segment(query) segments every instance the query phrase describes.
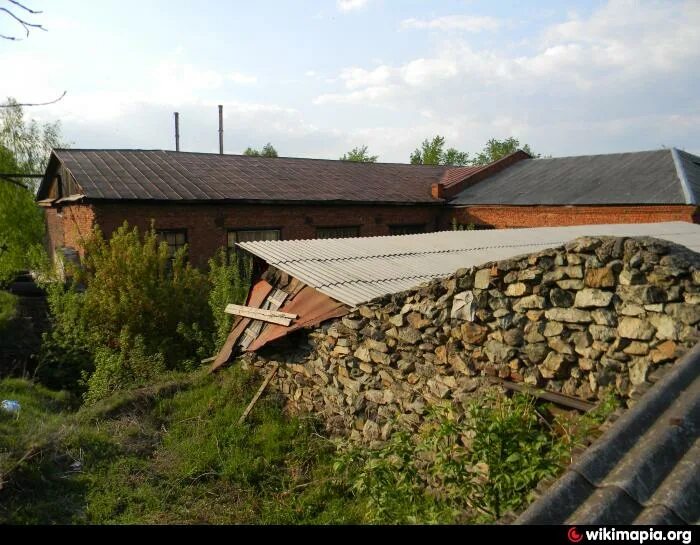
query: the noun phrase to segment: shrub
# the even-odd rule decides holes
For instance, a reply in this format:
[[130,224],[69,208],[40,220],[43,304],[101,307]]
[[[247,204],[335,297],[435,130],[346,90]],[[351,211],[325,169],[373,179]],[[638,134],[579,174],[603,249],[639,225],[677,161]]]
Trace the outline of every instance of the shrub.
[[127,329],[123,329],[120,338],[120,350],[116,351],[106,347],[99,347],[96,351],[94,357],[94,369],[92,373],[83,372],[83,377],[88,387],[84,397],[86,403],[91,404],[117,391],[128,387],[144,385],[165,371],[165,362],[162,353],[149,354],[146,349],[143,337],[139,335],[132,337]]
[[[43,376],[56,387],[74,387],[81,375],[88,386],[88,398],[93,401],[103,393],[151,378],[155,369],[190,369],[212,352],[212,317],[208,304],[208,277],[187,263],[185,250],[178,251],[172,259],[168,254],[167,244],[159,242],[152,228],[141,237],[137,228],[132,229],[125,223],[106,241],[98,228],[84,244],[86,252],[80,268],[72,271],[74,282],[68,289],[56,283],[49,288],[49,304],[53,319],[53,332],[46,336],[40,360]],[[99,370],[98,376],[91,380],[91,373]],[[154,364],[154,371],[143,363]]]
[[228,256],[225,249],[221,248],[213,258],[209,260],[209,279],[211,286],[209,302],[214,322],[214,350],[218,351],[223,345],[230,331],[233,320],[233,316],[224,312],[226,305],[231,303],[236,304],[244,304],[250,287],[252,267],[252,260],[235,252]]
[[166,243],[160,244],[154,229],[147,230],[142,239],[137,228],[130,229],[126,222],[106,241],[98,228],[85,244],[85,257],[82,261],[82,267],[74,273],[77,282],[84,285],[83,316],[85,327],[95,345],[118,349],[122,331],[125,328],[142,336],[146,350],[151,353],[163,353],[168,368],[176,368],[211,351],[211,347],[195,346],[187,333],[196,327],[205,330],[211,330],[211,314],[207,305],[208,287],[206,276],[186,262],[186,249],[180,250],[171,259]]

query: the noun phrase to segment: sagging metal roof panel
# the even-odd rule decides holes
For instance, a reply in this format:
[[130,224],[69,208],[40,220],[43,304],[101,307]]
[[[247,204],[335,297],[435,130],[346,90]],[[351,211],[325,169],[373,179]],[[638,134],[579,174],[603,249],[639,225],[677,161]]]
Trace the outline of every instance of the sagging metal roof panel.
[[478,231],[448,231],[411,235],[333,239],[243,242],[237,245],[270,264],[339,301],[353,307],[381,296],[406,290],[432,279],[447,276],[460,268],[476,266],[560,245],[580,236],[649,236],[668,240],[700,252],[700,226],[683,222],[664,222],[666,223],[595,225]]

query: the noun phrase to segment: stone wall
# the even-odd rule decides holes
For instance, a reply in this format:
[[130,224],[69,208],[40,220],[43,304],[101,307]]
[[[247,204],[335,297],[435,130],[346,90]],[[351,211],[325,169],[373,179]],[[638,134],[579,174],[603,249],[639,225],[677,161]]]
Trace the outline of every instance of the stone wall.
[[295,349],[276,347],[243,360],[261,369],[276,361],[282,364],[273,383],[287,399],[291,410],[320,414],[325,418],[330,432],[369,442],[387,438],[395,425],[419,426],[427,406],[445,399],[464,402],[490,375],[594,401],[610,390],[627,399],[643,386],[653,367],[672,362],[697,341],[700,318],[700,255],[668,242],[645,238],[580,238],[562,247],[519,258],[458,271],[452,276],[423,285],[415,289],[376,300],[295,339]]

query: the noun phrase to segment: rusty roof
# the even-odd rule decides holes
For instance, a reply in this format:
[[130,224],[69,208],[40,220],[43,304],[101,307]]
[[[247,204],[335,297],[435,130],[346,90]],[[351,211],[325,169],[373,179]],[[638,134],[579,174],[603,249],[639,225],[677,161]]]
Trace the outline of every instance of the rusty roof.
[[60,164],[68,170],[87,199],[147,200],[168,201],[301,201],[433,204],[444,201],[431,197],[430,185],[447,180],[452,186],[475,169],[388,163],[362,163],[334,160],[298,158],[266,158],[238,155],[180,152],[157,150],[125,150],[55,149],[52,154],[51,160],[38,195],[41,199],[55,170]]
[[565,524],[594,525],[621,524],[697,524],[700,520],[700,342],[670,369],[667,374],[639,399],[637,404],[624,414],[570,466],[566,473],[556,482],[516,520],[515,524]]

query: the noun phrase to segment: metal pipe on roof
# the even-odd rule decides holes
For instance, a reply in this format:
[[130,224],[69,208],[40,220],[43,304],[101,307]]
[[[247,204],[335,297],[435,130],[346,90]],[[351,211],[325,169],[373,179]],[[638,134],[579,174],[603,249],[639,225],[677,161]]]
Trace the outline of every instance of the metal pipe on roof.
[[223,148],[223,105],[218,105],[219,119],[219,153],[222,154],[224,153]]
[[179,136],[180,138],[179,129],[179,112],[175,112],[174,114],[175,128],[175,150],[179,152],[180,150],[180,145]]

